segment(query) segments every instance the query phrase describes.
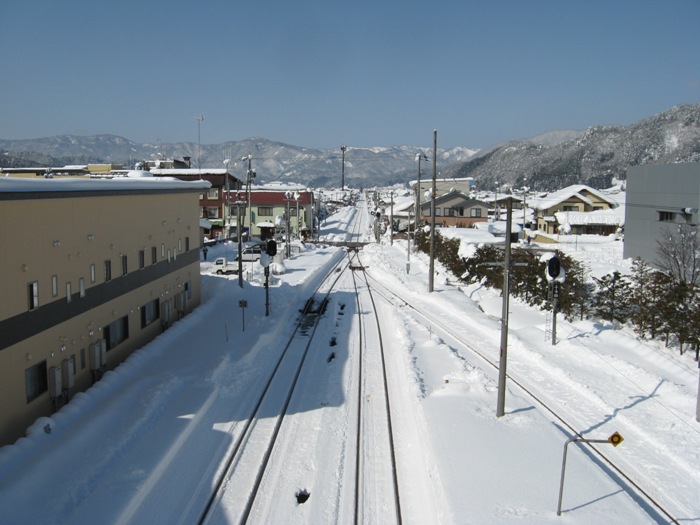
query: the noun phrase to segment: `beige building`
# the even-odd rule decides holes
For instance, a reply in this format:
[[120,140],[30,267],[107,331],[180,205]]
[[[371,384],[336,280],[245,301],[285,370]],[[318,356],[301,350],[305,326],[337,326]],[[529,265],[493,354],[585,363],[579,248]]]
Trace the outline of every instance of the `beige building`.
[[73,394],[86,389],[131,354],[190,311],[200,302],[199,258],[199,195],[211,186],[207,181],[190,182],[145,176],[141,171],[129,177],[110,179],[66,178],[24,178],[0,177],[0,241],[4,255],[0,260],[0,277],[3,291],[0,312],[0,445],[15,441],[37,417],[49,415],[70,400]]
[[584,185],[574,185],[538,198],[532,198],[527,202],[536,211],[537,230],[548,234],[560,233],[560,229],[564,224],[574,234],[597,234],[606,235],[614,232],[620,227],[619,220],[623,215],[617,217],[607,212],[618,207],[618,203],[597,190]]
[[[472,198],[458,191],[452,191],[435,198],[435,223],[444,227],[450,227],[467,228],[472,227],[474,223],[487,221],[490,208],[489,204]],[[422,222],[431,223],[431,202],[424,202],[420,207],[420,211],[419,226]]]

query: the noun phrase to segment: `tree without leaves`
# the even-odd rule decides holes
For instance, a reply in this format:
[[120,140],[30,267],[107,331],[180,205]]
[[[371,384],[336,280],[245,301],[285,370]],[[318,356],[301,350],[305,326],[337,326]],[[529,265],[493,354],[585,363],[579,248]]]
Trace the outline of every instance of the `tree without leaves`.
[[700,239],[697,233],[697,227],[686,224],[678,224],[676,229],[665,228],[662,232],[662,240],[657,241],[657,257],[655,264],[660,270],[666,272],[674,278],[685,283],[697,283],[700,279]]

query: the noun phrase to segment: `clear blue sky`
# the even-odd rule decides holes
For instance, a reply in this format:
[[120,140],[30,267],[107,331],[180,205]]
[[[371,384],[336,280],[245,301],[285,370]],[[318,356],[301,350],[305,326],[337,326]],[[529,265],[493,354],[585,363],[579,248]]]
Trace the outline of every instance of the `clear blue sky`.
[[201,143],[211,144],[257,136],[311,148],[408,145],[432,146],[433,129],[437,129],[439,147],[483,147],[556,129],[582,129],[595,124],[630,124],[679,104],[700,102],[700,0],[528,0],[342,0],[229,0],[225,1],[97,0],[4,0],[0,6],[0,98],[0,139],[36,138],[61,134],[115,134],[139,142],[197,141],[198,115],[203,115]]

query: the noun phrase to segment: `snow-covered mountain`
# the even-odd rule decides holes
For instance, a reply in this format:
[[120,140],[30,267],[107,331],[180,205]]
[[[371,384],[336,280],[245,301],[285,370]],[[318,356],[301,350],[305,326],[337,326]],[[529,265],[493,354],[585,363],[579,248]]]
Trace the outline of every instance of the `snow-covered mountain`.
[[528,187],[538,190],[551,190],[582,183],[597,188],[609,187],[613,179],[625,180],[628,166],[652,163],[700,162],[700,104],[679,106],[626,127],[613,125],[591,127],[581,132],[557,132],[538,136],[528,140],[509,142],[483,152],[464,163],[452,165],[446,171],[446,175],[454,177],[474,177],[478,188],[493,189],[497,181],[502,186],[521,187],[526,177]]
[[[494,190],[496,181],[502,186],[521,187],[526,177],[529,188],[545,191],[581,183],[597,188],[609,187],[613,179],[625,180],[628,166],[650,163],[700,162],[700,103],[680,106],[628,126],[603,125],[581,130],[556,130],[524,140],[512,141],[481,151],[464,147],[438,151],[438,169],[442,177],[474,177],[478,188]],[[201,144],[201,153],[196,142],[140,144],[115,135],[77,136],[64,135],[32,140],[0,140],[0,167],[35,166],[57,166],[95,162],[109,162],[130,167],[136,162],[161,157],[179,159],[190,156],[195,167],[199,158],[203,167],[223,167],[224,158],[230,158],[229,170],[242,176],[248,166],[240,158],[251,154],[258,182],[286,181],[321,187],[340,186],[342,165],[340,148],[327,150],[305,148],[257,137],[217,144]],[[417,173],[416,154],[424,153],[431,157],[433,151],[412,146],[366,148],[348,147],[345,156],[345,184],[356,187],[386,186],[415,180]],[[424,176],[431,172],[430,162],[425,162]]]
[[[257,173],[257,181],[286,180],[316,186],[340,186],[342,163],[340,150],[323,150],[300,147],[257,137],[217,144],[202,144],[200,153],[198,144],[193,142],[140,144],[118,136],[110,135],[80,136],[63,135],[33,140],[0,140],[0,151],[4,152],[1,166],[54,165],[105,162],[133,166],[135,162],[163,157],[178,159],[189,156],[194,167],[200,159],[202,167],[221,168],[226,157],[232,160],[228,168],[233,172],[245,173],[247,162],[242,162],[241,158],[248,155],[253,157],[252,164]],[[348,146],[345,155],[345,183],[354,186],[371,186],[404,183],[416,177],[417,171],[416,155],[420,153],[432,155],[432,151],[412,146],[360,148]],[[477,150],[460,147],[438,150],[438,163],[441,169],[448,165],[468,160]]]

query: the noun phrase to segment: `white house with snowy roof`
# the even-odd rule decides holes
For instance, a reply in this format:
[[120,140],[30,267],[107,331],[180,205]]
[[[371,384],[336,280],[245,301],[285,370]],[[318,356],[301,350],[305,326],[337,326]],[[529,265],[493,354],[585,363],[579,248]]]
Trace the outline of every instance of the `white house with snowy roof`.
[[558,191],[547,194],[531,199],[528,204],[534,209],[538,231],[550,234],[561,233],[606,235],[614,233],[624,226],[624,208],[613,198],[586,185],[573,185]]

